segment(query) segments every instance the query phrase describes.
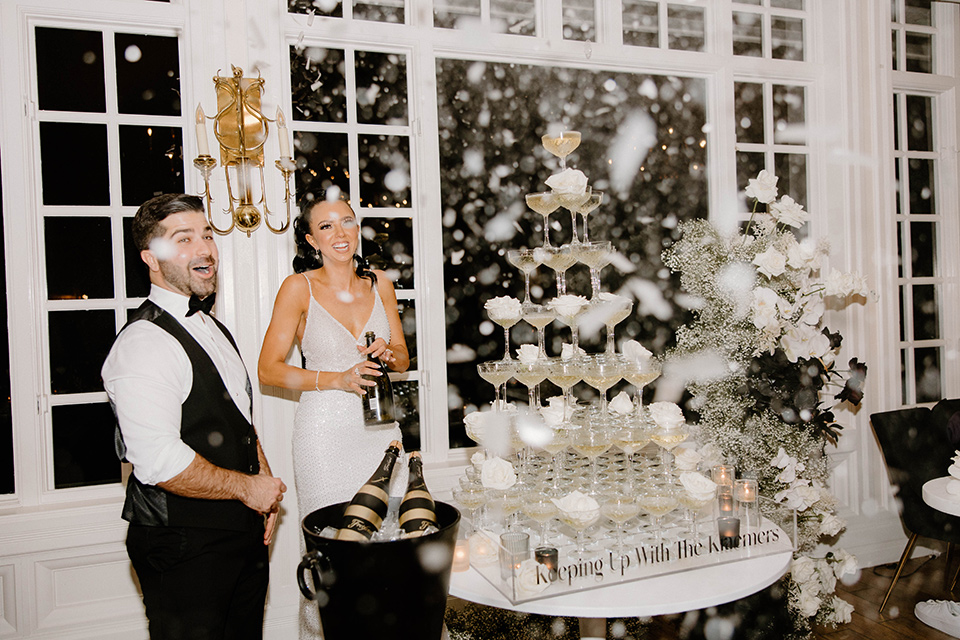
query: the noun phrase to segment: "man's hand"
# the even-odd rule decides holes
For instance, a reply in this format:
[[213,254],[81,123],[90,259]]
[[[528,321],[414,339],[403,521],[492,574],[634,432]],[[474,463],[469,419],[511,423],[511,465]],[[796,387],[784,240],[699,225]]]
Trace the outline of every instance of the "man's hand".
[[240,499],[245,505],[261,514],[267,515],[279,509],[279,505],[287,488],[281,479],[261,473],[256,475],[248,476],[245,489]]

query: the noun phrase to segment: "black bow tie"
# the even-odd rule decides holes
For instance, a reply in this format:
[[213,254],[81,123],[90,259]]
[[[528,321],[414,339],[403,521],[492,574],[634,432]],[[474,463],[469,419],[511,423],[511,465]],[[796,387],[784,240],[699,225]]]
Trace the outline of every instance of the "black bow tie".
[[201,311],[209,315],[215,301],[216,293],[212,293],[201,300],[196,294],[190,295],[188,306],[188,312],[186,313],[186,317],[190,317],[198,311]]

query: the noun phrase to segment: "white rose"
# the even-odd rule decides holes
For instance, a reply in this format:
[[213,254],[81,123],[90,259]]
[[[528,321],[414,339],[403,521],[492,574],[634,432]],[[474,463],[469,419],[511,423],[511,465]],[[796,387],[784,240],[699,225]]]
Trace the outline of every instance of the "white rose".
[[517,477],[512,464],[508,461],[496,457],[484,461],[481,471],[481,483],[486,488],[498,490],[506,490],[513,486],[517,481]]
[[824,559],[817,562],[817,571],[822,587],[821,591],[826,594],[833,593],[835,589],[837,579],[829,563],[826,559]]
[[809,215],[807,212],[803,211],[802,205],[797,204],[790,196],[784,195],[779,202],[772,202],[769,206],[769,210],[772,216],[780,223],[791,227],[798,228],[802,226],[806,221]]
[[674,452],[674,466],[681,471],[695,471],[704,457],[692,447],[679,447]]
[[546,424],[551,427],[555,427],[561,424],[564,420],[565,416],[564,407],[561,405],[548,405],[540,408],[540,414],[543,418]]
[[790,571],[794,581],[800,586],[810,581],[814,576],[816,572],[816,564],[810,557],[804,556],[799,556],[792,561]]
[[533,559],[528,558],[522,561],[517,571],[515,583],[516,589],[518,596],[526,597],[538,594],[547,588],[550,585],[547,568]]
[[786,259],[784,255],[771,246],[769,248],[755,257],[751,264],[757,265],[758,271],[768,278],[772,278],[780,275],[784,273],[786,265]]
[[816,615],[819,610],[821,603],[820,598],[809,590],[801,588],[798,600],[798,604],[802,614],[806,617],[812,617]]
[[841,579],[848,575],[854,575],[858,569],[858,562],[856,557],[842,549],[833,552],[834,560],[834,564],[833,568],[837,578]]
[[491,319],[496,320],[519,319],[521,315],[521,302],[515,298],[508,296],[499,296],[486,301],[484,307]]
[[550,176],[546,181],[546,185],[550,187],[555,193],[568,194],[581,194],[585,193],[588,181],[587,177],[582,171],[570,168],[568,168],[558,173]]
[[476,435],[479,439],[479,443],[483,444],[486,427],[487,412],[474,411],[464,416],[465,429],[468,435],[472,438]]
[[496,534],[488,531],[479,531],[470,536],[468,541],[470,561],[472,565],[482,566],[492,564],[498,560],[498,546],[494,539]]
[[843,273],[836,269],[833,269],[824,283],[824,296],[835,296],[843,298],[848,296],[855,295],[867,296],[869,292],[866,281],[859,273]]
[[781,338],[780,343],[789,361],[794,363],[801,359],[813,359],[823,357],[830,349],[830,342],[828,337],[814,328],[807,325],[791,326]]
[[755,199],[763,203],[771,203],[776,197],[778,192],[777,187],[778,177],[769,173],[765,170],[761,170],[756,179],[749,179],[747,187],[745,191],[747,197]]
[[718,485],[710,479],[699,473],[689,471],[681,473],[679,479],[682,486],[692,495],[706,499],[716,494]]
[[799,242],[792,242],[789,248],[788,253],[787,265],[795,269],[803,269],[818,270],[820,267],[820,262],[821,254],[817,246],[816,242],[810,239],[805,239]]
[[520,346],[517,350],[518,357],[521,363],[525,365],[533,364],[539,360],[540,353],[538,345],[529,344],[525,344]]
[[481,450],[473,454],[470,459],[471,463],[474,467],[481,467],[486,458],[485,454]]
[[832,601],[832,605],[834,612],[833,618],[836,624],[846,624],[850,622],[852,618],[852,613],[854,610],[854,606],[841,598],[835,596]]
[[844,529],[845,525],[844,521],[836,515],[829,513],[824,513],[821,521],[819,531],[820,535],[829,536],[834,536]]
[[711,469],[716,466],[722,463],[723,457],[723,453],[717,445],[713,443],[709,443],[698,449],[698,452],[703,458],[702,462],[705,468]]
[[624,342],[621,348],[622,354],[628,359],[634,362],[640,363],[644,363],[650,360],[652,353],[637,341],[632,339]]
[[751,306],[752,323],[756,328],[769,333],[779,335],[781,328],[778,305],[781,300],[780,296],[770,288],[760,286],[753,289],[753,300]]
[[[574,357],[574,348],[572,344],[568,343],[563,343],[561,349],[561,360],[569,360]],[[586,356],[586,351],[578,346],[576,354],[580,356]]]
[[588,300],[584,296],[569,294],[564,294],[553,299],[548,303],[548,307],[552,309],[560,316],[572,317],[577,315],[584,306],[588,304]]
[[569,513],[594,510],[599,509],[599,504],[595,499],[588,495],[584,494],[576,490],[560,499],[553,498],[551,499],[560,510]]
[[621,391],[616,397],[611,400],[608,406],[610,411],[619,415],[628,415],[635,409],[632,401],[626,392]]
[[679,406],[671,402],[656,402],[649,405],[648,410],[653,421],[662,429],[669,430],[678,429],[685,421],[682,411]]

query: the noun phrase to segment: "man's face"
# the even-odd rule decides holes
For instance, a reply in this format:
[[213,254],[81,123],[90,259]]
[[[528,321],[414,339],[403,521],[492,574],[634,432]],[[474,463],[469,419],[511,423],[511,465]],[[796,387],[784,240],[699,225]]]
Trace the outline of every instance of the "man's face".
[[217,290],[218,251],[213,239],[213,233],[202,211],[188,211],[170,215],[160,224],[164,234],[151,241],[149,248],[141,252],[141,257],[150,269],[151,282],[163,288],[187,295],[195,294],[202,299]]

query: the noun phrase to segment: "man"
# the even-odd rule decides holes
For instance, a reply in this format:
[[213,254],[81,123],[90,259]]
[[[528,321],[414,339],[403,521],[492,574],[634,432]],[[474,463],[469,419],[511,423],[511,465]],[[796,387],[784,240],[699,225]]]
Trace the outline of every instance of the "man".
[[218,252],[199,197],[167,193],[142,204],[132,223],[133,240],[149,270],[151,293],[120,333],[102,368],[104,385],[119,422],[118,452],[133,465],[122,516],[129,524],[126,546],[143,594],[152,640],[262,638],[262,624],[268,577],[268,552],[285,486],[279,478],[273,478],[252,423],[252,391],[246,370],[230,332],[209,314],[217,286]]

